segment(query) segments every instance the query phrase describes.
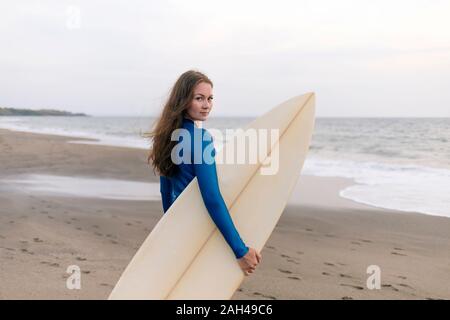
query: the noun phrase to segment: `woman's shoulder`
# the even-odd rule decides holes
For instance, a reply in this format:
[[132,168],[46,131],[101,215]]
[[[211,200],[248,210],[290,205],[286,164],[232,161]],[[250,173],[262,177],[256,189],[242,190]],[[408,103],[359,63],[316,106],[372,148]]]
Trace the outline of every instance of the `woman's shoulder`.
[[205,128],[201,127],[197,127],[192,121],[188,121],[184,120],[183,123],[183,128],[188,130],[192,133],[196,133],[198,134],[200,133],[204,141],[205,140],[209,141],[213,140],[213,137],[209,131]]
[[213,139],[213,137],[209,131],[207,129],[203,128],[198,128],[201,129],[203,136],[208,139],[211,140]]
[[171,179],[171,177],[162,175],[160,175],[160,181],[164,181],[164,182],[172,180]]

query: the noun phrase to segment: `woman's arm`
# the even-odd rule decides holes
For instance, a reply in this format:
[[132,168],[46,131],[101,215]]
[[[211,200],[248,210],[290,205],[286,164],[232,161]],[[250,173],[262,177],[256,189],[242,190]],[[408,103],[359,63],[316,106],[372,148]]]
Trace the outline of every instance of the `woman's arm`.
[[[214,157],[215,155],[215,151],[211,135],[205,129],[201,129],[207,141],[202,140],[202,148],[196,151],[193,147],[194,152],[201,152],[201,156],[196,159],[202,159],[201,163],[194,163],[195,172],[197,177],[200,191],[204,202],[208,212],[234,253],[237,259],[239,259],[247,253],[249,249],[244,243],[236,229],[225,203],[220,192],[217,175]],[[205,161],[206,157],[210,157],[209,161]]]
[[160,176],[160,189],[162,201],[163,209],[164,213],[168,210],[172,203],[172,188],[170,179],[164,176]]

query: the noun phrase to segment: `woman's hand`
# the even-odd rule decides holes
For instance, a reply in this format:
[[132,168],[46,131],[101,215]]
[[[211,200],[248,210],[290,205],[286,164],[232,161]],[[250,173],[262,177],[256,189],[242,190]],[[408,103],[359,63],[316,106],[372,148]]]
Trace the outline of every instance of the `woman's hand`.
[[239,259],[238,258],[238,262],[241,268],[245,274],[247,276],[255,271],[256,267],[260,262],[262,258],[261,254],[256,251],[255,249],[250,247],[249,250],[246,255]]

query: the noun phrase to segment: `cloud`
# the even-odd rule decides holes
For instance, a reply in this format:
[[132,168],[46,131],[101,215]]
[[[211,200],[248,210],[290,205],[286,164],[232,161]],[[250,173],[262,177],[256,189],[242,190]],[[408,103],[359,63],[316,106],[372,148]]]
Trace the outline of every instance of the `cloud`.
[[[450,1],[401,0],[393,1],[319,0],[311,1],[228,1],[224,2],[198,1],[132,1],[67,0],[29,1],[3,3],[0,12],[0,53],[0,105],[31,108],[60,106],[68,110],[100,114],[157,114],[168,91],[178,76],[187,69],[194,68],[206,72],[215,83],[215,115],[258,115],[283,100],[306,91],[316,91],[318,99],[318,115],[360,115],[423,114],[424,96],[433,95],[434,103],[426,109],[430,115],[450,116],[448,109],[449,92],[438,90],[449,77]],[[79,28],[69,28],[68,24],[77,10],[67,10],[72,7],[79,9]],[[375,89],[384,95],[383,99],[373,98]],[[384,107],[375,107],[373,101],[382,101]]]

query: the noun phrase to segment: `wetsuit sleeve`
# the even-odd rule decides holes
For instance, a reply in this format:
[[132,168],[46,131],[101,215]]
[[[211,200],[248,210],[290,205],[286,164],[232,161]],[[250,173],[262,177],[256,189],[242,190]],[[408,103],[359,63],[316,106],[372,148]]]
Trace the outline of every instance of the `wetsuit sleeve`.
[[162,201],[163,209],[164,213],[168,210],[172,203],[172,188],[170,179],[164,176],[160,176],[160,189]]
[[201,143],[201,148],[193,147],[194,153],[201,152],[201,163],[194,162],[195,173],[197,177],[200,191],[206,207],[211,217],[229,245],[234,253],[235,257],[238,259],[242,257],[247,253],[249,249],[244,243],[237,231],[224,201],[219,188],[215,160],[214,161],[215,151],[212,138],[208,131],[202,128],[202,131],[205,136]]

